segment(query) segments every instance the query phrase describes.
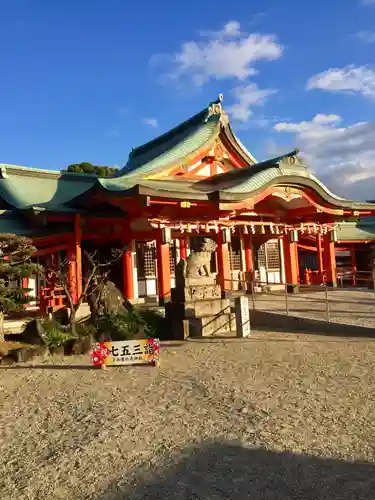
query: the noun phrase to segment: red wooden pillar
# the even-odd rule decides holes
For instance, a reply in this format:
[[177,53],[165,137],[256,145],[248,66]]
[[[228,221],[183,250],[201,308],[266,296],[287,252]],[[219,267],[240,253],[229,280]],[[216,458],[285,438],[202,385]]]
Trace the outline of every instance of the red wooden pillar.
[[123,254],[122,260],[123,278],[123,283],[124,297],[128,300],[134,299],[134,287],[133,270],[133,266],[132,243],[128,242],[125,246],[125,250]]
[[[24,289],[28,289],[29,283],[29,279],[28,277],[24,277],[23,279],[22,277],[21,283],[21,287]],[[28,292],[24,292],[25,296],[29,295],[28,294]]]
[[180,258],[181,259],[187,259],[187,243],[186,238],[182,237],[180,238],[179,239]]
[[251,234],[246,234],[242,233],[242,237],[244,253],[245,260],[244,265],[245,263],[245,285],[248,292],[251,292],[252,288],[252,284],[251,283],[254,278],[253,251],[252,237]]
[[76,285],[77,301],[82,293],[82,262],[81,239],[81,220],[80,215],[75,215],[74,224],[74,247],[76,266]]
[[285,276],[287,285],[294,285],[298,284],[299,280],[299,272],[298,251],[297,242],[291,242],[288,234],[284,234],[283,237],[284,263],[285,261]]
[[321,234],[318,233],[316,237],[317,254],[318,264],[319,273],[323,273],[324,269],[323,258],[322,238]]
[[223,230],[219,230],[217,237],[217,255],[218,269],[219,281],[222,291],[227,291],[231,289],[231,283],[230,260],[228,242],[224,242],[223,237]]
[[161,230],[158,230],[156,241],[157,265],[158,291],[159,300],[159,304],[162,305],[170,301],[171,295],[171,284],[170,261],[170,248],[169,243],[163,243]]
[[323,255],[324,261],[324,266],[327,276],[327,283],[330,285],[337,286],[336,271],[336,264],[335,245],[334,241],[331,241],[331,234],[329,231],[324,237],[323,243],[324,251]]
[[252,238],[251,234],[243,234],[243,242],[245,258],[245,271],[249,273],[253,273],[253,249]]
[[[23,277],[21,281],[21,287],[26,290],[29,288],[29,278],[27,277]],[[29,294],[29,292],[27,291],[26,292],[25,290],[24,295],[26,298]],[[25,302],[24,307],[27,307],[28,304],[27,305]]]
[[78,299],[77,292],[77,273],[76,256],[75,249],[72,244],[67,253],[68,269],[68,287],[74,304],[76,304]]

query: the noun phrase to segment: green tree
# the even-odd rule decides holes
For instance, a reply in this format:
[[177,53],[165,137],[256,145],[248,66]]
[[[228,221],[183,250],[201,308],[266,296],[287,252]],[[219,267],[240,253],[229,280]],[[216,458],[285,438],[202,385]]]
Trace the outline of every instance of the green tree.
[[67,169],[62,170],[62,173],[68,172],[79,173],[83,173],[96,175],[100,177],[106,177],[115,175],[118,171],[118,169],[114,167],[103,166],[93,165],[88,162],[82,162],[77,164],[72,164],[67,167]]
[[24,304],[28,303],[31,299],[26,295],[30,290],[22,287],[22,279],[38,272],[40,268],[38,265],[31,262],[31,257],[37,251],[30,239],[22,236],[18,236],[14,234],[0,234],[0,341],[4,339],[4,319],[6,314],[22,310]]

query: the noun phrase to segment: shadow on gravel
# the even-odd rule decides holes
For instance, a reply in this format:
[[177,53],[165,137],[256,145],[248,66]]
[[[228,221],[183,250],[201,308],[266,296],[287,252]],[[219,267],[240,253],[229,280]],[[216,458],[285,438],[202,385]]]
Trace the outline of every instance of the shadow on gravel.
[[[145,479],[144,473],[150,476],[150,472],[147,468],[136,473],[138,486],[125,486],[115,489],[115,484],[109,485],[107,492],[94,498],[97,500],[166,500],[170,499],[179,500],[247,500],[316,500],[320,499],[339,500],[352,499],[360,500],[373,498],[375,483],[375,468],[373,464],[363,463],[355,463],[283,453],[269,452],[262,449],[249,449],[236,445],[217,443],[209,443],[198,449],[187,449],[181,456],[170,458],[149,480]],[[118,482],[126,485],[128,478],[125,474]]]
[[87,364],[87,365],[63,364],[56,365],[50,364],[40,364],[36,365],[6,365],[0,366],[0,370],[27,370],[31,369],[60,370],[99,370],[100,368]]

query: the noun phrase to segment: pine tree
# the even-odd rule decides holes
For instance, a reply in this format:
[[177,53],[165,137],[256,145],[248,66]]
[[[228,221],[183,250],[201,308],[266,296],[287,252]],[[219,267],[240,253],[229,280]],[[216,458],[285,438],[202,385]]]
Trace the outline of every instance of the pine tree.
[[[6,314],[22,310],[24,305],[31,300],[27,296],[28,289],[22,287],[22,278],[25,278],[39,271],[39,266],[31,262],[31,257],[37,251],[30,239],[22,236],[18,236],[14,234],[0,234],[0,341],[4,339],[4,318]],[[11,287],[11,283],[16,285]]]

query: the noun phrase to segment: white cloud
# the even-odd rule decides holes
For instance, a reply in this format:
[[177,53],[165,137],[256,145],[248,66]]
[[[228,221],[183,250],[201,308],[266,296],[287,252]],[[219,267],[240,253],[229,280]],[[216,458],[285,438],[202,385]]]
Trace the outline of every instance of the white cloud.
[[317,176],[331,188],[336,194],[346,196],[353,199],[375,199],[375,122],[359,122],[346,127],[341,124],[342,120],[340,116],[334,115],[318,114],[310,121],[305,121],[297,123],[279,122],[274,127],[275,131],[295,134],[293,144],[299,147],[310,163],[311,168],[316,171]]
[[239,21],[230,21],[218,32],[209,32],[201,33],[199,41],[190,41],[183,43],[181,49],[176,53],[169,56],[157,56],[153,58],[154,62],[166,62],[171,68],[167,76],[171,79],[178,80],[183,77],[191,79],[195,86],[200,86],[214,79],[234,79],[242,81],[256,73],[255,64],[262,60],[276,60],[282,55],[283,47],[277,42],[277,38],[273,35],[263,35],[258,33],[248,34],[241,32]]
[[365,31],[359,31],[353,36],[362,42],[368,44],[375,43],[375,32],[373,31],[369,31],[363,30]]
[[142,120],[142,124],[143,123],[150,126],[151,127],[156,129],[159,126],[158,121],[156,118],[146,118]]
[[251,83],[245,86],[236,88],[232,91],[236,101],[233,105],[226,108],[228,112],[234,120],[244,122],[249,120],[252,115],[251,107],[263,105],[270,95],[276,94],[277,90],[273,89],[259,89],[255,83]]
[[239,37],[242,33],[240,27],[240,23],[237,21],[229,21],[224,25],[223,29],[218,31],[206,30],[200,32],[201,36],[206,37],[213,38],[217,38],[219,39],[227,37]]
[[366,97],[375,98],[375,69],[368,66],[358,66],[350,65],[343,68],[331,68],[325,71],[315,75],[310,78],[307,84],[307,90],[316,89],[320,89],[333,92],[343,92],[358,93]]

